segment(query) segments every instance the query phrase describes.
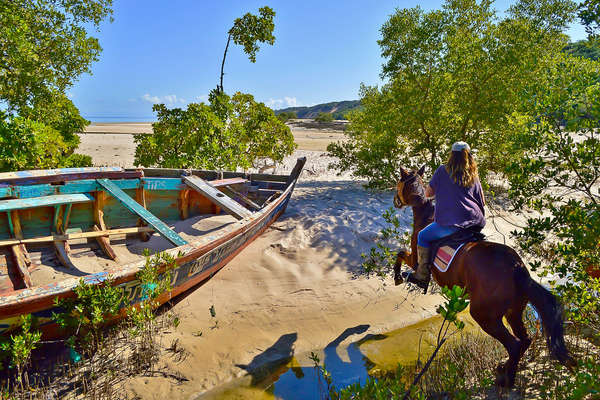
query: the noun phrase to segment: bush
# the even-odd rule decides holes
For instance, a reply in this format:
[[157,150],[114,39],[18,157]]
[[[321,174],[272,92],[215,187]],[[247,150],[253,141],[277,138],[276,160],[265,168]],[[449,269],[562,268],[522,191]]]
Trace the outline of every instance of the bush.
[[297,119],[297,114],[294,112],[288,111],[290,112],[281,112],[277,114],[277,117],[280,121],[285,122],[286,122],[291,119]]
[[296,147],[290,129],[274,115],[273,111],[262,103],[255,102],[252,95],[237,93],[231,97],[226,94],[213,91],[209,97],[209,104],[199,103],[190,103],[185,111],[179,108],[169,109],[163,104],[153,106],[159,121],[153,124],[154,135],[137,135],[134,139],[137,145],[134,164],[146,167],[155,166],[171,168],[201,168],[223,170],[235,170],[239,168],[249,169],[261,158],[267,158],[277,162],[282,161],[284,156],[291,154]]
[[320,111],[316,118],[315,116],[315,121],[322,123],[332,122],[334,119],[333,114],[329,113],[321,112]]
[[73,152],[78,144],[78,140],[66,141],[60,132],[44,124],[26,118],[9,116],[0,112],[0,171],[12,171],[28,169],[38,169],[55,168],[65,166],[84,166],[91,165],[91,160],[88,156],[74,155]]

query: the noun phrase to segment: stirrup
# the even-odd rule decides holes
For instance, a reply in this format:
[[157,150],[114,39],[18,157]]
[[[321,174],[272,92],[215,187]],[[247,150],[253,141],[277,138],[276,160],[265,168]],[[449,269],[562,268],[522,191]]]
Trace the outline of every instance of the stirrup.
[[429,286],[430,278],[429,278],[425,280],[420,280],[415,277],[416,272],[412,271],[407,271],[402,273],[402,277],[408,282],[414,284],[420,288],[423,289],[423,294],[426,294]]

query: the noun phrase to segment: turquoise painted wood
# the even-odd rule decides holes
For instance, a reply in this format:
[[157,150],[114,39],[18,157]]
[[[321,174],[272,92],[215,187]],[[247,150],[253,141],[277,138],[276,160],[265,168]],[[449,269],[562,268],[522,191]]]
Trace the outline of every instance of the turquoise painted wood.
[[0,212],[48,206],[52,206],[64,204],[71,204],[89,202],[93,200],[90,195],[82,194],[72,194],[68,195],[55,195],[23,199],[18,199],[0,200]]
[[176,246],[180,246],[188,243],[163,222],[144,208],[132,198],[129,196],[109,179],[97,179],[98,184],[102,186],[105,190],[117,199],[121,204],[144,220],[149,225],[158,231],[163,236]]
[[217,205],[221,207],[234,217],[241,219],[251,216],[252,212],[241,205],[217,189],[208,182],[197,176],[182,176],[184,182],[192,188],[199,192]]

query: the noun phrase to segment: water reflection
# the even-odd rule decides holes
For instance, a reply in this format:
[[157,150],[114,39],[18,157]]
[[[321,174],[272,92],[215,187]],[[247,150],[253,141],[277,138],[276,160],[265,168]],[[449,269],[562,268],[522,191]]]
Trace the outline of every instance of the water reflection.
[[[361,351],[359,345],[365,338],[340,349],[340,344],[350,336],[365,333],[370,325],[360,325],[355,327],[347,329],[325,347],[323,351],[322,361],[331,375],[333,384],[337,388],[342,388],[356,382],[365,382],[368,376],[368,371],[373,365]],[[326,398],[326,384],[314,367],[301,367],[297,363],[292,362],[286,371],[278,377],[267,391],[276,397],[287,400],[316,399]],[[349,361],[344,361],[340,356],[339,352],[345,352]]]

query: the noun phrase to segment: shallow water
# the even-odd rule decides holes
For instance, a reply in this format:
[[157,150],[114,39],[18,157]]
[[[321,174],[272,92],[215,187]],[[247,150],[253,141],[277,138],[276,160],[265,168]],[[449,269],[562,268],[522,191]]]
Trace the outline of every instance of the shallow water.
[[[375,376],[390,371],[395,371],[398,365],[412,366],[419,357],[423,363],[435,347],[442,319],[439,315],[412,325],[381,335],[365,334],[369,325],[363,325],[347,329],[317,354],[319,358],[331,375],[333,384],[337,388],[342,388],[357,382],[364,383],[369,376]],[[309,359],[308,354],[281,360],[278,364],[265,370],[257,371],[206,394],[200,398],[219,400],[244,399],[260,400],[267,399],[302,400],[321,399],[325,397],[326,384]],[[459,317],[466,323],[465,331],[478,331],[479,328],[466,312]],[[346,345],[341,344],[351,337],[355,340]]]

